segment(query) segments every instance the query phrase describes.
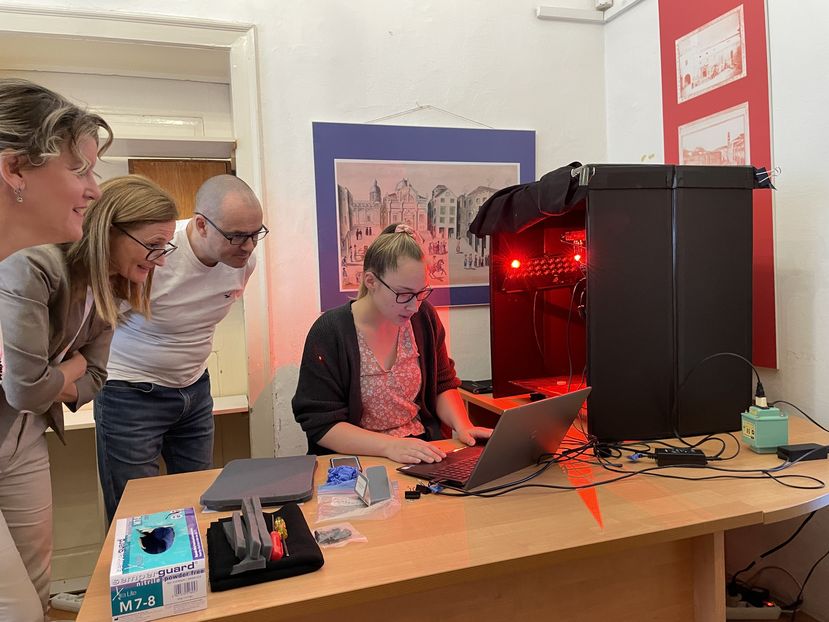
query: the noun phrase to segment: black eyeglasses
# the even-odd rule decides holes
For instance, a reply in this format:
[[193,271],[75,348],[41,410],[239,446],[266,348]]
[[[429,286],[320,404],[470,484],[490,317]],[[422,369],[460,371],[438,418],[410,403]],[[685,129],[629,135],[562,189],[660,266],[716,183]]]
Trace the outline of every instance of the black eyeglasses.
[[224,231],[202,213],[196,212],[194,213],[201,216],[223,236],[232,245],[241,246],[249,239],[256,243],[265,237],[270,232],[263,224],[260,230],[250,233],[235,233],[231,234]]
[[417,292],[398,292],[393,289],[376,274],[375,277],[388,289],[395,294],[397,304],[406,304],[416,298],[419,301],[424,301],[430,296],[433,290],[431,287],[427,287]]
[[132,235],[128,231],[117,225],[112,225],[117,229],[130,238],[148,250],[148,252],[145,258],[146,261],[153,261],[170,254],[177,249],[177,246],[169,242],[162,248],[150,246]]

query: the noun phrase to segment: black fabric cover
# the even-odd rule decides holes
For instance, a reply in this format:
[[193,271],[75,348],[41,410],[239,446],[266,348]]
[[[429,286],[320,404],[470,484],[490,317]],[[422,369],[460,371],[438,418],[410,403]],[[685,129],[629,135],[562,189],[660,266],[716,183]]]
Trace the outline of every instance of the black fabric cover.
[[271,531],[274,517],[282,517],[285,521],[288,534],[287,543],[289,554],[278,561],[269,561],[265,568],[230,576],[232,568],[238,561],[225,535],[221,523],[229,522],[232,518],[224,518],[212,523],[207,530],[209,577],[211,591],[217,592],[313,572],[321,568],[325,562],[322,553],[314,538],[300,509],[296,503],[289,503],[273,513],[263,511],[266,527]]
[[481,207],[476,217],[470,225],[469,231],[479,237],[502,232],[517,233],[550,216],[566,213],[586,198],[587,186],[579,186],[578,176],[573,177],[571,171],[581,165],[578,161],[568,165],[547,173],[538,181],[503,188],[491,196]]

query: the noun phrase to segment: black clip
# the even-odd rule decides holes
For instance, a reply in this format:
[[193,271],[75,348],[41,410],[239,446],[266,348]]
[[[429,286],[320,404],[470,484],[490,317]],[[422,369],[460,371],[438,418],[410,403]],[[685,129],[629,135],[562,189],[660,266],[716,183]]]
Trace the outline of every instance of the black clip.
[[768,172],[765,167],[754,168],[755,184],[756,188],[777,190],[773,184],[772,185],[771,179],[781,173],[780,167],[775,167],[772,172]]
[[415,491],[416,491],[424,495],[429,494],[431,494],[432,490],[428,486],[424,484],[418,483],[415,487]]

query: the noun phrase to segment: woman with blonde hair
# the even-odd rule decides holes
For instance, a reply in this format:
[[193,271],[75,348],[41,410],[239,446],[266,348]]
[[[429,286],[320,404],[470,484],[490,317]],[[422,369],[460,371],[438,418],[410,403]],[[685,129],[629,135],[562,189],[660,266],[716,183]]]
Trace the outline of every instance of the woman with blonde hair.
[[138,176],[126,176],[102,183],[100,196],[85,212],[82,240],[71,245],[45,245],[19,251],[0,264],[0,321],[4,327],[4,369],[0,398],[0,619],[21,621],[42,620],[49,595],[52,524],[50,474],[45,432],[50,426],[63,442],[63,403],[73,411],[91,399],[104,383],[113,325],[118,321],[120,300],[128,300],[134,309],[148,311],[153,271],[175,247],[171,245],[177,213],[173,199],[153,182]]
[[[98,156],[108,148],[112,141],[112,131],[104,119],[77,106],[53,91],[25,80],[2,78],[0,82],[0,261],[19,249],[40,244],[70,242],[80,239],[84,212],[89,202],[100,195],[93,173]],[[101,130],[106,136],[101,145],[97,136]]]
[[444,329],[435,310],[426,300],[431,293],[424,253],[414,231],[405,224],[388,226],[369,246],[364,257],[362,280],[357,299],[323,314],[313,325],[306,340],[297,391],[292,403],[295,417],[307,435],[310,454],[331,452],[383,456],[401,463],[434,462],[442,460],[446,454],[428,441],[442,438],[441,425],[449,427],[463,443],[473,445],[475,440],[489,437],[491,430],[472,426],[457,390],[460,382],[446,350]]

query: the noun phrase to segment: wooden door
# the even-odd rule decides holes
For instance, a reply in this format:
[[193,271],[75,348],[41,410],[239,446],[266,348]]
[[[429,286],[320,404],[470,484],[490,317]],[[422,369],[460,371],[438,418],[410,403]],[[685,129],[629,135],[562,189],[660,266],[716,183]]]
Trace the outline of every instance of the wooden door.
[[161,159],[129,159],[129,173],[138,174],[153,180],[170,193],[176,201],[180,219],[189,218],[193,215],[195,195],[202,183],[211,177],[221,174],[232,174],[230,162],[223,160],[183,160]]

